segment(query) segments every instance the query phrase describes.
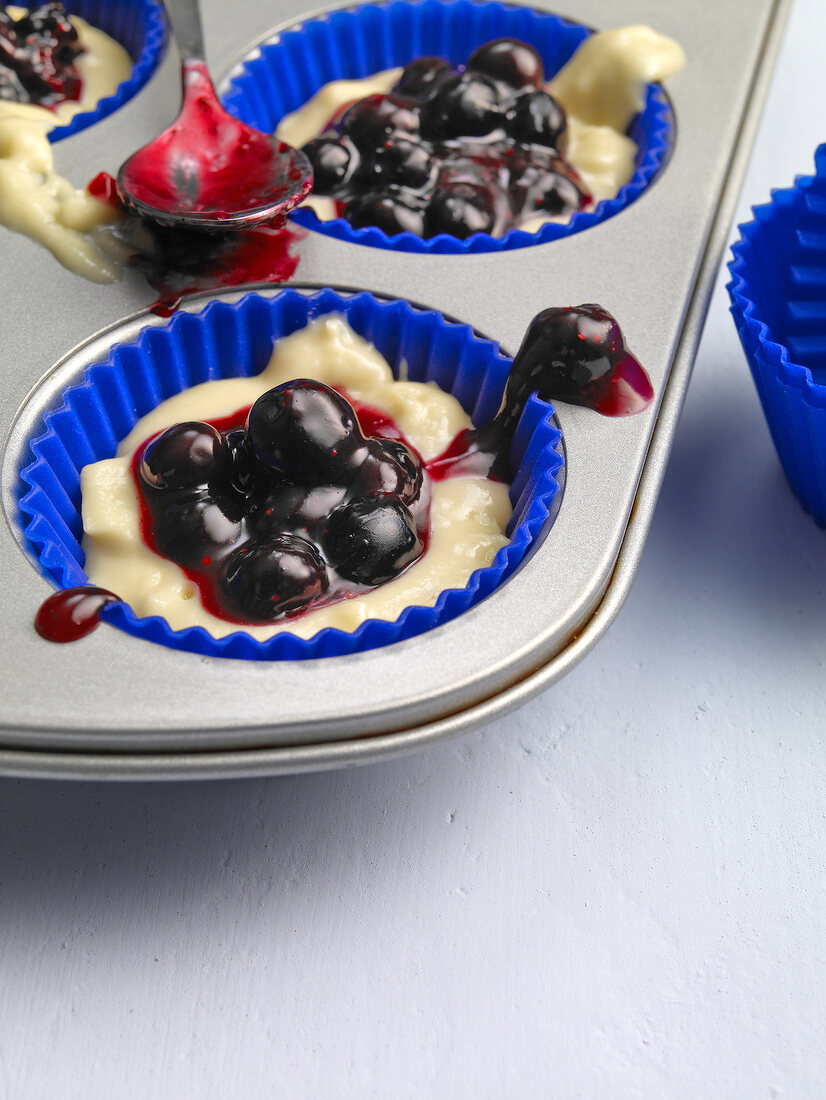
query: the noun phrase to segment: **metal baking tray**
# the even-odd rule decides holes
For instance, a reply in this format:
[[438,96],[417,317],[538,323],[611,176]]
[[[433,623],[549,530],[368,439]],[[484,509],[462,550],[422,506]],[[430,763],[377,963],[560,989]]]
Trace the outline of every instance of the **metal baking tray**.
[[[38,415],[114,343],[162,321],[143,311],[153,294],[136,274],[117,286],[97,287],[68,273],[34,243],[0,229],[3,369],[0,403],[4,524],[0,522],[0,668],[0,773],[109,779],[205,777],[285,772],[349,765],[416,748],[485,722],[519,705],[566,673],[608,627],[630,588],[648,530],[746,160],[791,0],[728,0],[710,7],[705,0],[566,0],[563,5],[532,4],[597,28],[644,21],[681,42],[688,56],[687,68],[667,83],[678,126],[674,154],[662,175],[632,207],[594,229],[542,246],[480,256],[425,256],[370,249],[311,233],[302,244],[296,285],[365,289],[442,310],[515,352],[531,316],[546,306],[597,300],[614,313],[656,387],[657,403],[642,415],[615,421],[564,404],[557,409],[566,447],[567,477],[561,509],[545,541],[524,568],[481,604],[434,631],[388,647],[351,656],[312,661],[264,663],[208,658],[155,646],[106,626],[71,647],[46,643],[33,631],[33,614],[50,589],[23,551],[15,503],[26,442]],[[173,119],[180,96],[174,44],[147,87],[117,114],[54,147],[58,169],[80,186],[101,169],[113,172],[128,154]],[[226,76],[256,41],[307,16],[300,0],[203,2],[211,69]],[[205,302],[195,298],[185,308],[198,311]]]

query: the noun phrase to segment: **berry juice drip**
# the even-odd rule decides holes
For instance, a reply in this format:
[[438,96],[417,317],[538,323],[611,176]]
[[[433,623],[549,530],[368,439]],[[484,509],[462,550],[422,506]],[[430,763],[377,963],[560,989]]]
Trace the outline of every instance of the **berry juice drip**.
[[160,296],[149,308],[160,316],[171,316],[184,295],[248,283],[265,282],[285,282],[291,278],[298,264],[298,257],[292,253],[293,246],[305,236],[305,231],[288,223],[284,216],[246,231],[200,233],[192,230],[174,229],[150,222],[125,209],[118,196],[115,180],[106,173],[99,173],[87,187],[90,194],[121,212],[124,216],[117,229],[118,235],[133,251],[129,264],[141,272]]
[[536,216],[568,216],[592,202],[572,166],[564,158],[567,143],[565,113],[543,86],[543,62],[534,48],[512,39],[498,39],[476,49],[464,69],[455,70],[441,57],[421,57],[409,63],[389,94],[369,96],[341,109],[324,133],[302,147],[314,170],[314,193],[334,198],[338,213],[355,228],[374,226],[389,235],[409,232],[426,239],[444,233],[463,240],[478,232],[498,235]]
[[594,303],[575,307],[555,307],[544,310],[533,319],[511,367],[501,408],[491,422],[478,428],[467,429],[458,435],[442,455],[428,464],[427,470],[433,481],[460,474],[508,479],[508,460],[511,441],[526,403],[534,392],[543,400],[584,406],[610,418],[640,413],[652,403],[654,392],[645,370],[626,347],[618,322],[606,311]]
[[[398,576],[424,553],[429,535],[429,489],[418,454],[403,441],[393,421],[373,409],[356,410],[341,394],[317,382],[299,379],[268,391],[250,408],[220,421],[183,423],[172,427],[140,449],[133,460],[133,473],[138,491],[143,539],[154,552],[175,562],[198,585],[205,608],[217,617],[247,625],[279,622],[365,592]],[[376,434],[364,433],[369,424]]]
[[42,604],[35,618],[35,629],[40,636],[49,641],[61,643],[76,641],[90,633],[99,625],[104,608],[113,603],[120,602],[118,596],[108,590],[91,586],[81,586],[55,592]]
[[83,51],[75,29],[70,22],[61,3],[42,4],[16,20],[4,8],[0,9],[0,100],[34,104],[53,109],[62,102],[79,100],[82,90],[82,80],[74,62]]

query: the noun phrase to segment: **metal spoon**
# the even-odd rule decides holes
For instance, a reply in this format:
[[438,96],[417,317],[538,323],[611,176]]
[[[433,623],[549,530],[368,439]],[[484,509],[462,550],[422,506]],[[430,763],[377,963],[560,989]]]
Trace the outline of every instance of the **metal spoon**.
[[250,127],[229,115],[219,102],[204,59],[203,35],[197,0],[168,0],[167,8],[182,59],[183,104],[179,116],[171,126],[128,159],[119,169],[117,184],[121,199],[140,214],[159,222],[183,228],[220,231],[249,228],[288,212],[304,199],[312,186],[312,170],[305,155],[271,136]]

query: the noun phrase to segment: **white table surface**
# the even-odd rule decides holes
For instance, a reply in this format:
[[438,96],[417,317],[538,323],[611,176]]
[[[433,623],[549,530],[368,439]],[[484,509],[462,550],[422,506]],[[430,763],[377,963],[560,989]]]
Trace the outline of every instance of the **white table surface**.
[[[616,625],[571,675],[522,710],[468,736],[416,756],[358,770],[269,780],[135,786],[0,780],[0,1099],[255,1098],[815,1098],[826,1094],[824,938],[826,536],[803,512],[783,481],[734,330],[721,275],[640,574]],[[826,7],[821,0],[797,0],[739,211],[811,168],[813,149],[826,135]]]

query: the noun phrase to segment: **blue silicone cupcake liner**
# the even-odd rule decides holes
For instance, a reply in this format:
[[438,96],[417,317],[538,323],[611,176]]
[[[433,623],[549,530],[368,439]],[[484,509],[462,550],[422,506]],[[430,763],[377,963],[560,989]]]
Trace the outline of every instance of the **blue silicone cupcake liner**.
[[113,95],[101,99],[93,110],[76,114],[68,124],[55,127],[49,134],[50,141],[55,142],[81,131],[113,113],[134,96],[146,83],[157,65],[165,43],[165,25],[162,4],[154,0],[63,0],[66,11],[71,15],[77,15],[118,41],[128,52],[134,63],[130,77],[121,83]]
[[[232,77],[223,101],[233,114],[262,131],[272,132],[284,116],[302,106],[321,86],[333,80],[359,78],[404,64],[421,55],[443,55],[454,64],[464,64],[477,46],[497,37],[514,37],[532,44],[543,58],[548,79],[555,75],[591,32],[588,28],[527,8],[459,0],[393,0],[389,3],[335,11],[295,26],[259,48]],[[660,86],[650,85],[644,109],[632,123],[628,133],[638,144],[635,174],[614,199],[599,202],[593,210],[577,213],[565,224],[549,223],[533,234],[515,228],[498,239],[480,232],[463,241],[444,234],[426,240],[407,232],[390,237],[375,228],[354,229],[342,218],[321,222],[310,209],[300,209],[292,215],[301,225],[339,239],[376,247],[416,253],[455,254],[504,251],[564,238],[607,220],[636,200],[667,162],[673,143],[674,121],[669,101]]]
[[[66,390],[62,407],[43,415],[43,432],[29,443],[33,460],[21,473],[23,496],[19,503],[27,542],[43,573],[63,588],[89,583],[83,569],[79,471],[87,464],[112,455],[138,419],[167,397],[208,379],[259,374],[269,359],[274,341],[302,328],[317,317],[333,311],[344,316],[353,329],[375,345],[395,369],[404,362],[410,380],[431,380],[453,393],[477,424],[488,421],[498,409],[510,365],[494,343],[476,336],[468,326],[448,321],[436,312],[416,309],[404,300],[382,301],[365,292],[343,296],[328,289],[307,295],[288,289],[268,298],[251,292],[234,305],[214,300],[199,314],[178,313],[166,326],[146,328],[134,343],[117,345],[106,362],[88,366],[82,382]],[[533,396],[527,404],[512,442],[510,494],[514,512],[508,532],[511,540],[488,567],[474,572],[465,588],[444,590],[434,608],[408,607],[395,622],[368,620],[352,633],[327,628],[307,640],[285,633],[261,643],[241,631],[217,640],[199,626],[173,632],[161,617],[139,618],[124,604],[112,605],[104,611],[105,620],[138,637],[201,654],[257,660],[317,658],[358,652],[410,637],[450,620],[484,598],[507,579],[539,544],[559,506],[562,476],[561,437],[550,405]]]
[[792,188],[773,192],[771,203],[753,208],[754,221],[740,227],[741,239],[733,247],[733,259],[729,262],[731,309],[781,464],[798,498],[819,524],[826,526],[826,145],[821,145],[815,156],[816,175],[798,178]]

